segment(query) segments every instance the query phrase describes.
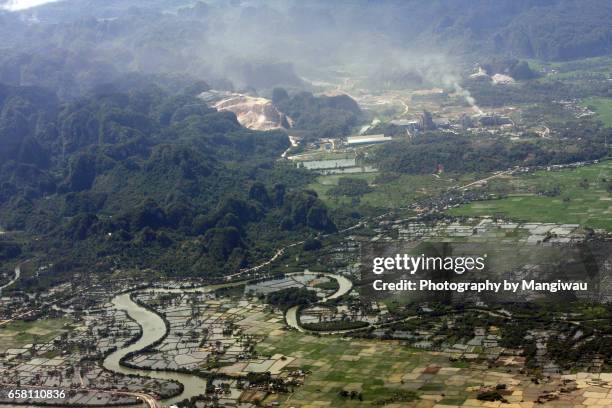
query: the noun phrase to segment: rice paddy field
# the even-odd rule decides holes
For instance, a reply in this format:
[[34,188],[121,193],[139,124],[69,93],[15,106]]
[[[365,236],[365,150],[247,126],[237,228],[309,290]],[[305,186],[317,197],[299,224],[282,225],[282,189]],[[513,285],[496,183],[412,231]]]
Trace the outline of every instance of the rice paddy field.
[[18,321],[12,322],[0,328],[0,352],[4,353],[9,349],[20,348],[28,344],[47,342],[56,337],[60,332],[64,331],[68,321],[67,319],[46,319],[30,322]]
[[608,127],[612,127],[612,98],[588,98],[583,101],[583,105],[594,108],[598,118]]
[[531,59],[527,59],[531,68],[537,71],[545,70],[548,71],[537,80],[541,81],[558,81],[579,82],[583,81],[590,76],[605,78],[612,74],[611,64],[612,60],[609,56],[602,56],[569,61],[558,61],[554,62]]
[[329,207],[336,208],[344,206],[353,205],[353,197],[345,196],[329,196],[328,191],[337,184],[340,178],[350,178],[365,179],[373,190],[359,197],[360,204],[382,209],[393,209],[406,207],[414,201],[420,198],[437,194],[453,186],[469,183],[475,179],[473,175],[463,176],[459,179],[450,174],[434,175],[394,175],[390,180],[385,180],[380,172],[366,173],[335,175],[327,175],[319,176],[314,183],[307,187],[316,191],[318,195]]
[[[512,407],[536,407],[540,397],[566,386],[565,379],[558,379],[534,383],[531,378],[503,367],[489,368],[485,362],[450,361],[448,354],[413,349],[395,341],[384,341],[346,338],[335,336],[314,336],[280,330],[275,330],[256,348],[263,354],[281,354],[294,360],[284,369],[291,370],[307,370],[304,385],[295,388],[293,393],[269,395],[262,404],[278,403],[280,407],[310,408],[329,407],[371,407],[382,406],[391,408]],[[605,406],[612,394],[608,388],[594,386],[588,373],[566,376],[581,388],[573,393],[563,394],[556,400],[544,405],[552,407],[582,407]],[[476,399],[483,387],[494,388],[503,383],[505,403],[498,401],[489,402]],[[611,377],[607,374],[594,374],[602,379]]]
[[[557,171],[540,171],[532,174],[496,180],[487,187],[493,191],[509,193],[507,198],[496,200],[475,202],[450,210],[449,214],[467,216],[503,216],[516,221],[553,222],[564,224],[580,224],[581,226],[612,231],[612,194],[609,189],[612,184],[612,161],[607,161],[599,164],[572,169],[565,169]],[[548,191],[558,188],[559,194],[551,197],[537,194],[542,191]]]
[[[287,407],[367,407],[395,403],[399,406],[414,406],[417,400],[433,400],[451,405],[463,403],[470,396],[465,387],[482,385],[484,378],[484,370],[473,379],[462,372],[461,364],[451,363],[446,355],[417,350],[401,345],[395,341],[379,341],[343,338],[334,336],[318,337],[292,332],[284,332],[269,337],[257,347],[260,353],[277,353],[296,358],[287,369],[300,369],[310,371],[303,386],[296,388],[295,393],[278,402]],[[340,396],[341,391],[361,393],[361,399]],[[491,379],[496,378],[495,374],[491,373]]]

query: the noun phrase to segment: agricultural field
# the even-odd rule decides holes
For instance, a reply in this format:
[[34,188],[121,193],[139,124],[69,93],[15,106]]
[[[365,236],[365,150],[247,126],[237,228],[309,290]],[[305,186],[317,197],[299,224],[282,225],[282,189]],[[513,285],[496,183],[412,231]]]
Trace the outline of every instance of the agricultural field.
[[47,342],[54,338],[63,331],[67,330],[68,319],[47,319],[30,322],[16,321],[8,324],[0,329],[0,352],[4,353],[9,349],[20,348],[28,344]]
[[612,74],[611,64],[612,60],[609,56],[602,56],[600,57],[586,58],[578,60],[559,62],[544,61],[532,59],[525,59],[535,71],[544,71],[547,73],[538,80],[542,81],[581,81],[591,79],[595,76],[596,77]]
[[587,107],[592,107],[596,113],[598,118],[608,127],[612,127],[612,98],[588,98],[583,101],[583,105]]
[[[276,336],[272,335],[258,346],[258,351],[264,354],[277,353],[297,358],[286,368],[307,370],[311,372],[306,378],[304,386],[298,388],[285,402],[285,406],[303,407],[318,406],[349,407],[369,407],[386,402],[406,403],[419,398],[442,400],[456,404],[465,401],[469,395],[463,390],[469,378],[463,378],[460,384],[444,383],[448,378],[462,370],[452,366],[447,357],[434,353],[424,352],[400,346],[394,342],[384,342],[333,337],[316,337],[293,332],[285,333]],[[439,367],[445,366],[438,375],[430,375],[423,372],[433,366]],[[353,399],[339,395],[342,390],[349,392],[354,391],[361,394],[361,400],[356,395]],[[479,385],[481,381],[475,380],[468,385]],[[446,397],[440,396],[442,389]]]
[[[368,173],[320,176],[307,187],[317,192],[318,196],[330,207],[336,208],[357,203],[383,209],[401,208],[420,198],[437,194],[453,186],[466,184],[472,181],[474,177],[467,175],[458,179],[449,174],[444,174],[436,176],[430,174],[424,175],[392,175],[387,179],[383,173]],[[337,185],[341,178],[349,178],[366,180],[372,191],[355,197],[351,196],[332,196],[328,194],[329,190]]]
[[[496,180],[487,187],[493,192],[507,194],[507,198],[496,200],[475,202],[449,210],[450,215],[465,216],[488,216],[501,215],[517,221],[551,222],[571,224],[579,224],[584,227],[604,229],[612,232],[612,193],[610,189],[612,184],[612,162],[608,161],[597,165],[557,171],[540,171],[533,174]],[[543,191],[550,194],[542,195]]]
[[561,396],[554,406],[604,406],[608,396],[608,390],[595,386],[589,375],[570,375],[548,381],[533,383],[530,378],[518,373],[510,373],[507,368],[487,368],[486,363],[449,360],[448,355],[441,352],[430,352],[407,347],[396,341],[384,341],[344,338],[333,336],[318,337],[292,332],[277,331],[270,334],[256,349],[263,354],[281,354],[294,359],[285,369],[292,370],[302,369],[307,372],[304,385],[295,388],[294,393],[287,395],[278,394],[269,396],[262,403],[279,402],[281,407],[309,408],[314,407],[370,407],[374,406],[435,408],[440,407],[501,407],[505,405],[501,401],[489,402],[476,399],[483,390],[502,387],[505,400],[513,406],[536,407],[536,402],[550,394],[559,394],[559,389],[575,382],[581,389],[573,393]]

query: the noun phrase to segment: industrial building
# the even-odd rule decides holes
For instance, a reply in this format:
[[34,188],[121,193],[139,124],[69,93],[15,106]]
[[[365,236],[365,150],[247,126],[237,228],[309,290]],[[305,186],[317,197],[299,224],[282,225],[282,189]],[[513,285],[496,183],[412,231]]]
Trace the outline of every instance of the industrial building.
[[347,137],[346,145],[350,146],[354,146],[368,144],[375,144],[387,142],[393,140],[391,136],[386,136],[383,134],[374,134],[376,135],[352,136]]
[[419,130],[419,121],[415,120],[399,119],[395,119],[397,120],[392,120],[391,119],[390,124],[400,127],[406,130],[409,134],[415,132]]

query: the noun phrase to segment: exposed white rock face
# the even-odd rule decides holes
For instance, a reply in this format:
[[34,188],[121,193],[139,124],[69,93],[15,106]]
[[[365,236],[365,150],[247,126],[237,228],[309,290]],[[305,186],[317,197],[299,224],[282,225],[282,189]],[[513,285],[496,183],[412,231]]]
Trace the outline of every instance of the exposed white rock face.
[[492,81],[496,84],[507,84],[514,83],[515,81],[512,77],[507,75],[501,74],[497,73],[499,74],[496,74],[491,77]]
[[239,94],[233,94],[216,102],[212,106],[220,111],[230,111],[236,114],[238,121],[244,126],[250,129],[257,130],[268,130],[289,127],[289,121],[286,116],[277,109],[269,99]]
[[470,78],[478,79],[483,78],[490,78],[494,84],[510,84],[515,82],[514,78],[508,75],[497,73],[491,76],[490,77],[482,67],[478,67],[478,71],[470,75]]
[[489,76],[483,68],[479,66],[477,72],[474,73],[470,75],[470,78],[478,78],[489,77]]

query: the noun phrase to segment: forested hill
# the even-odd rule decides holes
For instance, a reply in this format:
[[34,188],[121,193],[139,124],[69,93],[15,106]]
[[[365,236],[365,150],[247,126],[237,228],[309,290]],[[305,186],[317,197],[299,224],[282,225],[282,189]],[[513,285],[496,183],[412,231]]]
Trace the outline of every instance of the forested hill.
[[130,0],[116,1],[90,1],[66,0],[16,13],[0,11],[0,37],[3,41],[0,56],[0,82],[16,85],[36,85],[54,88],[62,98],[80,96],[94,86],[114,80],[129,72],[156,74],[187,74],[214,82],[215,88],[255,88],[259,92],[278,86],[301,89],[307,86],[301,77],[316,78],[322,74],[372,65],[386,67],[380,74],[392,75],[393,69],[424,65],[434,76],[442,63],[422,63],[437,54],[457,56],[467,64],[488,59],[494,56],[551,60],[566,60],[605,55],[612,53],[612,2],[605,0],[383,0],[328,1],[324,0],[270,2],[266,0],[250,0],[246,8],[244,2],[174,0],[170,2]]
[[406,8],[417,3],[421,5],[415,15],[411,15],[415,22],[411,30],[417,30],[420,42],[425,44],[432,41],[436,44],[459,52],[480,55],[508,55],[526,58],[536,58],[546,60],[567,60],[612,54],[612,2],[605,0],[500,0],[489,1],[459,0],[438,0],[430,2],[405,2],[402,7]]
[[233,271],[255,262],[272,253],[281,242],[336,229],[326,210],[315,194],[300,189],[311,177],[296,169],[275,162],[289,144],[286,134],[280,131],[256,132],[241,127],[233,113],[217,112],[192,95],[193,89],[172,94],[150,83],[122,92],[99,91],[70,103],[62,103],[48,90],[0,85],[0,223],[6,230],[23,231],[33,239],[22,251],[32,253],[43,252],[60,272],[96,265],[98,271],[110,267],[153,267],[169,273],[214,275]]

